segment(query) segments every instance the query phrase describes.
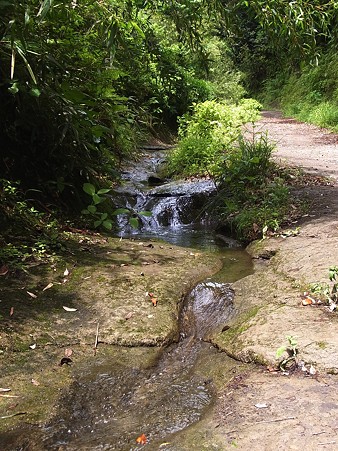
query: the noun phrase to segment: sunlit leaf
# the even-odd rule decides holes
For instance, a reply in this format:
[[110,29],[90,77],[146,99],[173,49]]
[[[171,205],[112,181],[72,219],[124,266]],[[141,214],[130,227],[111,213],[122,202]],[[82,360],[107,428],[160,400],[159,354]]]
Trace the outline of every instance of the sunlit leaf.
[[38,13],[37,16],[41,18],[42,21],[46,15],[47,15],[53,4],[53,0],[44,0],[42,3]]
[[281,346],[283,347],[278,348],[276,352],[276,358],[278,359],[283,355],[287,348],[285,346]]

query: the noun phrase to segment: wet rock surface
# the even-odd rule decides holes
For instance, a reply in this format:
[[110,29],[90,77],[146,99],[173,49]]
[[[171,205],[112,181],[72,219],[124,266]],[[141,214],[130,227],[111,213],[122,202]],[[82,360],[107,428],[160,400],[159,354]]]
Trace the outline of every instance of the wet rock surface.
[[[311,282],[328,282],[328,267],[338,264],[338,189],[336,177],[330,186],[310,186],[301,191],[311,203],[310,211],[295,227],[300,227],[297,234],[284,237],[271,237],[248,248],[255,261],[255,273],[233,283],[230,288],[234,291],[230,315],[206,336],[218,350],[201,341],[200,346],[206,348],[193,363],[186,361],[187,373],[193,366],[198,388],[202,387],[202,398],[216,393],[213,406],[204,409],[199,421],[175,432],[175,420],[168,440],[152,427],[147,432],[150,439],[144,448],[172,451],[241,449],[246,450],[337,449],[338,371],[338,328],[337,313],[331,312],[324,306],[302,306],[301,295]],[[98,318],[102,324],[102,338],[108,343],[120,342],[113,330],[109,329],[109,311],[106,300],[112,297],[93,293],[93,285],[85,278],[83,319],[89,319],[80,341],[70,332],[84,324],[82,317],[64,318],[56,310],[55,325],[59,332],[55,341],[50,337],[44,345],[30,335],[37,322],[27,314],[25,329],[22,317],[15,327],[8,320],[1,334],[8,351],[1,355],[3,372],[1,386],[12,386],[12,392],[23,399],[4,399],[4,414],[28,411],[26,422],[35,424],[46,421],[56,410],[60,393],[85,374],[94,374],[97,391],[102,387],[102,399],[108,396],[107,406],[114,406],[114,400],[109,400],[107,380],[115,375],[102,376],[107,358],[116,359],[119,355],[118,374],[123,374],[123,367],[135,368],[133,375],[139,386],[127,400],[138,399],[148,407],[144,385],[150,385],[156,394],[160,392],[161,381],[184,377],[184,371],[175,364],[183,346],[196,343],[194,334],[168,353],[164,371],[158,345],[177,335],[177,307],[186,277],[196,282],[211,265],[199,252],[177,249],[177,261],[171,265],[182,269],[175,286],[169,286],[170,298],[173,292],[178,296],[167,311],[163,304],[164,326],[154,334],[151,328],[159,326],[152,318],[139,322],[139,317],[153,315],[165,297],[166,273],[174,256],[161,257],[162,264],[156,263],[156,249],[149,248],[149,254],[141,255],[135,251],[134,244],[126,242],[129,249],[118,262],[109,263],[117,266],[114,276],[119,300],[118,313],[112,320],[125,338],[134,344],[139,344],[143,333],[151,337],[151,348],[134,348],[131,354],[123,347],[113,350],[114,346],[99,345],[95,361],[92,355]],[[261,125],[279,145],[275,157],[309,170],[335,177],[338,172],[336,136],[315,127],[285,119],[272,112],[264,115]],[[304,362],[305,372],[298,368],[284,373],[274,371],[277,349],[286,343],[288,334],[297,340],[297,360]],[[137,287],[132,303],[128,301],[133,285],[145,268],[152,287],[154,280],[164,278],[153,291],[161,293],[158,307],[154,308],[143,298],[141,305]],[[25,445],[25,430],[19,438],[17,432],[2,434],[4,449],[12,450],[15,443]],[[134,436],[144,432],[130,426],[132,418],[124,417],[131,441],[117,449],[138,449]],[[74,344],[73,366],[57,365],[72,337]],[[86,419],[91,405],[83,393],[77,400],[76,389],[71,394],[81,406],[78,410]],[[25,449],[38,450],[46,449],[34,431]],[[187,387],[173,395],[198,401],[198,394]],[[142,378],[155,364],[158,369],[157,377],[146,382]],[[61,297],[55,308],[62,308],[63,302],[73,300],[72,306],[80,307],[80,299]],[[2,420],[3,431],[9,431],[19,417]],[[110,280],[107,269],[103,269],[102,289],[106,290]],[[189,278],[191,263],[195,263],[198,276]],[[81,443],[73,449],[96,449],[88,440],[88,446]],[[54,326],[45,318],[43,327],[50,334]],[[39,346],[34,353],[28,347],[33,338]],[[126,319],[135,307],[136,324],[128,323],[133,317]],[[37,405],[38,398],[49,404],[49,410]],[[13,353],[21,346],[25,347],[26,353]],[[135,259],[150,264],[132,265]],[[97,277],[102,269],[91,267]],[[182,427],[186,417],[177,415]],[[183,354],[194,360],[195,352]],[[32,385],[31,379],[39,381],[41,386]],[[128,326],[126,336],[122,333],[123,325]],[[147,325],[143,332],[133,328]],[[182,258],[188,265],[184,268],[180,267]],[[123,391],[123,383],[116,380],[116,384]],[[71,449],[59,442],[59,449]],[[95,432],[95,422],[87,429]],[[106,449],[116,449],[104,441]],[[112,428],[112,423],[108,423],[107,435]],[[21,307],[25,299],[20,291]],[[311,154],[309,159],[306,149],[310,146]],[[170,321],[170,311],[176,316]],[[170,397],[170,391],[161,401]],[[141,409],[139,416],[147,412]],[[98,301],[100,308],[93,307]],[[11,300],[5,307],[10,308]]]

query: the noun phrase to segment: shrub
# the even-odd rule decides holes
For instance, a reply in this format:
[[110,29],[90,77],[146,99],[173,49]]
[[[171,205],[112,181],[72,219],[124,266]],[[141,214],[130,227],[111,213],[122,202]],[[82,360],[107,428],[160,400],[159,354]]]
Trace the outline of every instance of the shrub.
[[252,99],[243,99],[238,105],[234,105],[213,101],[208,101],[201,103],[195,105],[192,115],[181,117],[179,132],[179,136],[180,140],[178,146],[170,155],[169,166],[169,171],[173,173],[186,175],[188,176],[209,174],[216,178],[219,174],[226,155],[232,150],[234,141],[238,138],[241,132],[241,126],[245,123],[257,119],[260,106],[258,102]]

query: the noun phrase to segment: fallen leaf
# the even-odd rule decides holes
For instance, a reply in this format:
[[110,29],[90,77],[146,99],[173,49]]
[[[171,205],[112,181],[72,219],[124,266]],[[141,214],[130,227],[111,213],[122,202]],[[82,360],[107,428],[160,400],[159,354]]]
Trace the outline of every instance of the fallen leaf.
[[154,294],[151,292],[146,292],[146,296],[147,295],[152,298],[153,296],[154,298]]
[[5,265],[4,265],[0,267],[0,276],[4,276],[9,272],[9,268]]
[[306,298],[302,300],[302,305],[304,306],[308,305],[312,305],[313,303],[311,299],[310,298]]
[[34,293],[27,291],[27,294],[33,298],[37,298],[37,294],[36,296]]
[[69,270],[66,268],[63,274],[64,276],[68,276],[69,274]]
[[65,357],[69,357],[71,356],[73,352],[72,349],[68,348],[66,348],[65,351]]
[[44,287],[42,291],[44,291],[51,288],[53,285],[52,281],[51,283],[50,283],[45,287]]
[[133,312],[129,312],[125,317],[125,320],[127,320],[131,318],[133,316]]
[[156,307],[158,302],[159,301],[155,298],[151,298],[151,301],[154,307]]
[[72,308],[64,306],[63,305],[63,309],[68,312],[74,312],[78,310],[76,308]]
[[154,315],[148,315],[148,316],[146,317],[150,319],[154,317]]
[[14,312],[14,307],[11,307],[10,312],[10,316],[13,316]]
[[31,345],[28,347],[33,350],[36,348],[36,343],[35,343]]
[[0,392],[8,392],[12,390],[9,388],[0,388]]
[[31,382],[33,385],[37,386],[41,385],[40,384],[37,380],[33,379],[32,378]]
[[142,444],[143,445],[147,443],[147,439],[145,435],[146,434],[143,434],[139,436],[136,440],[136,441],[138,444]]
[[266,408],[268,408],[268,404],[264,403],[259,403],[255,404],[255,407],[259,409]]

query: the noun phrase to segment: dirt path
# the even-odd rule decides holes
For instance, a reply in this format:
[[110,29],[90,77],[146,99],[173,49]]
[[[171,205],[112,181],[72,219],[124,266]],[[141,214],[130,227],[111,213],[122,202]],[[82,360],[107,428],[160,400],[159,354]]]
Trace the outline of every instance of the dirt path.
[[[180,450],[197,449],[228,450],[232,449],[249,450],[338,450],[338,312],[329,312],[326,306],[302,306],[301,294],[312,282],[328,282],[328,267],[338,263],[338,136],[316,127],[285,118],[276,112],[264,112],[262,120],[258,123],[256,131],[267,131],[269,137],[278,144],[274,158],[285,165],[302,167],[306,172],[333,177],[330,182],[302,188],[297,194],[310,200],[310,212],[294,225],[295,234],[288,237],[272,237],[248,247],[256,262],[256,273],[233,284],[236,292],[235,303],[238,313],[237,319],[228,325],[229,329],[216,335],[212,341],[222,350],[240,361],[262,363],[261,368],[238,376],[221,392],[214,413],[197,425],[179,436]],[[271,371],[276,365],[276,350],[287,342],[287,335],[296,338],[298,353],[297,360],[304,368],[284,373]]]
[[258,131],[268,131],[268,137],[276,143],[277,148],[274,155],[276,160],[280,162],[298,166],[311,173],[327,175],[338,181],[338,136],[324,129],[308,124],[303,123],[291,118],[283,118],[279,112],[263,111],[262,116],[262,120],[259,122]]

